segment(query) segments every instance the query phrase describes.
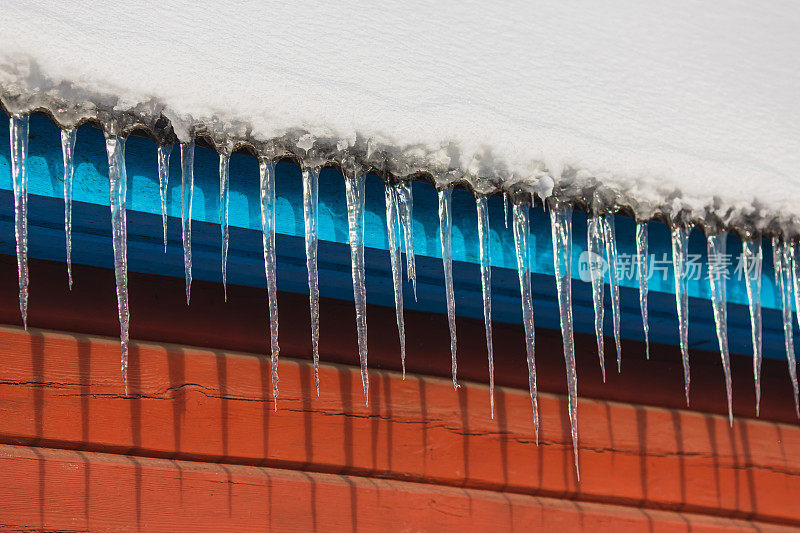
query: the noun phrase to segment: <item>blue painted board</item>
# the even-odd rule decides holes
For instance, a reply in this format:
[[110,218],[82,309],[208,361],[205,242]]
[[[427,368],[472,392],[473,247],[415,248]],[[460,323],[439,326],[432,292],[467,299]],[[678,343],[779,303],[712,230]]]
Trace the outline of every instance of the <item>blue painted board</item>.
[[[179,151],[174,149],[168,193],[170,246],[165,257],[162,252],[160,208],[155,144],[147,138],[131,137],[127,142],[129,257],[131,270],[183,277],[180,241],[180,182]],[[112,267],[107,167],[102,133],[89,125],[79,128],[75,151],[76,157],[73,260],[78,263]],[[32,258],[64,260],[62,164],[58,130],[46,117],[32,116],[30,132],[29,179]],[[252,156],[233,154],[230,166],[230,206],[231,244],[228,273],[230,283],[264,286],[257,162]],[[343,179],[336,170],[324,169],[320,178],[320,286],[323,296],[352,299]],[[420,300],[414,303],[410,284],[405,287],[406,308],[446,313],[438,235],[437,196],[431,184],[414,183],[414,239]],[[294,164],[280,163],[276,171],[279,290],[307,292],[304,253],[300,171]],[[198,146],[195,157],[194,238],[193,246],[195,279],[220,281],[218,154]],[[482,318],[477,248],[477,228],[474,198],[467,191],[453,191],[453,255],[458,315]],[[493,266],[493,318],[498,322],[520,322],[518,287],[512,232],[504,226],[502,199],[495,197],[489,200],[491,257]],[[365,227],[368,302],[380,305],[394,306],[386,239],[383,182],[375,176],[367,177]],[[675,344],[677,340],[669,232],[662,223],[650,222],[650,250],[663,270],[651,279],[650,315],[651,341]],[[558,329],[549,217],[540,207],[532,210],[530,243],[533,257],[535,313],[537,326]],[[586,216],[575,212],[573,236],[573,288],[576,332],[594,333],[590,286],[579,279],[577,267],[581,252],[585,250]],[[704,275],[690,283],[690,343],[695,348],[715,349],[716,343],[707,282]],[[0,253],[13,253],[13,224],[7,119],[3,116],[0,137]],[[783,337],[774,289],[769,245],[765,243],[763,303],[765,356],[783,357]],[[749,324],[744,283],[732,278],[728,285],[731,350],[741,353],[751,353]],[[642,340],[635,272],[630,268],[631,276],[622,279],[622,336]],[[632,265],[635,227],[631,218],[616,217],[619,254]],[[691,233],[690,252],[698,255],[705,266],[705,241],[699,231]],[[736,237],[728,238],[729,254],[738,255],[742,248]],[[610,296],[606,295],[606,332],[611,330]]]

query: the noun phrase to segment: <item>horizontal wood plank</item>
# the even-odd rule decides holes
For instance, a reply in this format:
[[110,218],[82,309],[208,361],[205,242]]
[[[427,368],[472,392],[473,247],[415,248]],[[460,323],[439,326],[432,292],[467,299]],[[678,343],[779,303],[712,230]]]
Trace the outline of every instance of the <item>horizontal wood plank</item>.
[[[268,348],[267,290],[229,284],[226,301],[215,270],[215,283],[193,280],[191,305],[185,305],[182,256],[175,259],[179,278],[128,272],[132,335],[134,339],[261,354]],[[120,335],[113,270],[73,264],[73,290],[68,289],[63,261],[30,260],[31,297],[27,324],[38,328],[112,337]],[[645,343],[622,340],[622,372],[609,371],[604,382],[596,351],[596,340],[593,334],[575,334],[575,341],[580,395],[584,397],[685,410],[683,369],[679,347],[650,343],[650,360],[645,359]],[[450,345],[446,315],[405,309],[407,350],[406,367],[411,373],[450,378]],[[357,365],[356,328],[352,302],[323,297],[320,302],[320,347],[323,361]],[[703,351],[691,346],[691,410],[727,415],[724,379],[718,350]],[[760,409],[761,419],[793,424],[797,422],[782,341],[778,353],[764,353],[761,378],[763,391]],[[495,384],[524,389],[528,387],[524,329],[520,323],[493,323],[494,340]],[[281,353],[310,361],[312,354],[307,294],[278,292]],[[394,306],[367,305],[370,367],[401,370]],[[488,383],[483,319],[457,317],[459,378],[478,383]],[[536,334],[537,381],[541,390],[558,394],[567,393],[560,331],[537,327]],[[736,416],[756,417],[752,357],[749,351],[744,355],[731,354],[733,405]],[[0,323],[22,325],[19,308],[16,257],[0,254]],[[669,304],[661,316],[675,327],[674,304]],[[615,358],[613,337],[605,342],[607,362]],[[254,258],[253,269],[263,277],[263,260]],[[347,293],[351,295],[349,267],[342,282]],[[575,308],[576,314],[588,319],[592,310]],[[480,300],[480,291],[463,297]],[[260,258],[261,240],[253,250]],[[549,312],[537,307],[537,325],[540,314]],[[306,287],[305,270],[299,282]]]
[[395,372],[371,371],[370,403],[364,405],[358,368],[321,364],[321,394],[317,399],[310,362],[281,359],[278,410],[274,410],[267,364],[263,357],[169,345],[134,343],[131,347],[129,380],[131,397],[125,397],[119,374],[119,343],[112,339],[1,327],[0,342],[0,441],[7,443],[285,468],[415,481],[433,484],[645,507],[800,525],[800,455],[800,429],[794,426],[738,418],[731,429],[723,416],[582,399],[579,406],[581,483],[575,479],[565,398],[545,393],[540,397],[541,435],[536,446],[527,391],[502,388],[497,389],[495,419],[491,420],[486,386],[466,383],[456,393],[449,380],[411,375],[404,380]]
[[135,457],[98,453],[0,445],[0,528],[71,531],[194,531],[378,531],[529,530],[533,528],[564,531],[589,530],[597,532],[654,531],[682,531],[703,532],[730,531],[781,531],[781,525],[757,524],[724,518],[593,503],[575,502],[509,493],[447,487],[398,481],[257,467]]

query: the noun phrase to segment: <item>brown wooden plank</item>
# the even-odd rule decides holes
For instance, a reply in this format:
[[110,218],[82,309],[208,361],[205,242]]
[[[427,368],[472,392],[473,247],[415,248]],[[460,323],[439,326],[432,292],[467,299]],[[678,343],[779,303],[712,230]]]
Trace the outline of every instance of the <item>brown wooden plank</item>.
[[[226,302],[220,284],[194,280],[191,306],[186,306],[184,278],[129,273],[131,335],[134,339],[208,347],[222,350],[263,353],[268,345],[266,290],[257,288],[230,285]],[[74,289],[68,290],[63,262],[30,260],[31,295],[28,322],[33,327],[115,337],[119,334],[113,270],[73,265]],[[683,371],[678,346],[651,344],[651,360],[645,360],[644,343],[623,340],[622,373],[609,371],[605,383],[600,374],[594,334],[574,335],[581,397],[680,409],[685,409]],[[448,321],[445,315],[405,310],[409,372],[447,378],[450,374]],[[352,302],[322,298],[321,303],[320,347],[323,361],[357,365],[357,343]],[[692,378],[691,410],[721,414],[727,414],[725,387],[718,351],[691,350]],[[498,385],[527,389],[527,372],[522,324],[494,323],[495,380]],[[765,358],[762,365],[763,392],[760,415],[762,419],[793,424],[797,422],[784,353],[776,359]],[[311,359],[307,295],[279,292],[280,342],[283,353],[293,357]],[[370,367],[400,370],[400,361],[394,308],[368,305]],[[472,382],[488,382],[483,321],[461,317],[457,318],[459,376]],[[536,353],[539,390],[562,394],[566,393],[566,381],[560,332],[541,328],[536,331]],[[755,417],[755,401],[751,354],[731,355],[734,414]],[[16,259],[12,256],[0,256],[0,323],[20,325]],[[607,359],[613,358],[613,339],[606,339]]]
[[496,420],[489,418],[488,392],[483,385],[466,384],[455,393],[449,380],[416,376],[403,380],[395,372],[371,371],[370,405],[364,406],[358,369],[334,365],[321,365],[321,395],[316,397],[310,363],[282,358],[279,409],[274,411],[265,358],[184,347],[137,343],[132,344],[129,377],[132,398],[124,397],[119,371],[119,344],[111,339],[1,327],[0,342],[0,439],[4,442],[244,464],[254,464],[420,481],[430,483],[697,512],[788,523],[800,523],[800,456],[800,428],[738,418],[732,430],[724,417],[584,399],[580,404],[581,484],[575,480],[565,398],[547,394],[541,396],[542,431],[538,448],[534,441],[527,391],[501,388],[496,393]]
[[387,480],[247,466],[168,460],[99,453],[0,445],[0,528],[70,531],[244,531],[259,530],[296,531],[382,531],[525,530],[538,529],[566,531],[589,530],[597,532],[654,531],[780,531],[780,526],[698,515],[593,503],[567,501],[524,495]]

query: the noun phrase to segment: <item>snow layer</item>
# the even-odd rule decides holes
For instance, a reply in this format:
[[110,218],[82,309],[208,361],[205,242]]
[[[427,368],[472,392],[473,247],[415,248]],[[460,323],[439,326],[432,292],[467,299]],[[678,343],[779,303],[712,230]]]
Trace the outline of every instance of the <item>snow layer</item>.
[[81,103],[79,116],[96,113],[95,105],[167,117],[181,140],[204,128],[230,141],[302,137],[301,148],[323,138],[339,148],[369,145],[368,155],[391,156],[390,167],[398,176],[426,169],[442,182],[465,175],[477,192],[512,190],[520,182],[535,192],[548,193],[551,175],[557,197],[585,199],[598,185],[604,205],[630,205],[641,219],[660,213],[699,220],[712,213],[726,223],[794,231],[800,212],[800,61],[800,4],[791,1],[667,2],[505,2],[501,4],[471,1],[429,3],[418,0],[378,2],[327,2],[183,1],[145,0],[128,4],[33,0],[28,2],[3,2],[3,25],[0,31],[0,97],[9,111],[42,106],[68,109]]

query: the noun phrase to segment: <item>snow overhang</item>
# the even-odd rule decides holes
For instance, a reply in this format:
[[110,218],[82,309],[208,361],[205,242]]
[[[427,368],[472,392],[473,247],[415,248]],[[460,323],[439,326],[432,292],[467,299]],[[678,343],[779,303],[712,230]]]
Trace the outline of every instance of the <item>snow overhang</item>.
[[[671,224],[699,224],[708,232],[727,227],[747,237],[760,232],[794,238],[800,227],[800,181],[796,176],[800,155],[797,95],[800,91],[800,72],[794,60],[800,12],[792,3],[773,2],[771,8],[739,5],[724,11],[696,4],[565,6],[551,1],[538,6],[510,5],[499,11],[479,3],[459,4],[458,9],[405,2],[378,6],[340,5],[334,12],[321,6],[270,6],[257,32],[253,23],[265,7],[214,2],[201,11],[190,1],[165,8],[150,1],[123,9],[114,6],[88,7],[37,2],[9,6],[6,30],[0,38],[0,103],[8,114],[45,111],[63,128],[91,120],[121,136],[140,128],[163,144],[204,136],[223,154],[246,144],[261,158],[292,156],[306,167],[354,164],[379,171],[388,180],[431,179],[438,187],[465,186],[478,195],[506,192],[522,202],[552,196],[552,202],[599,212],[626,212],[640,220],[659,218]],[[380,31],[369,31],[380,20]]]

